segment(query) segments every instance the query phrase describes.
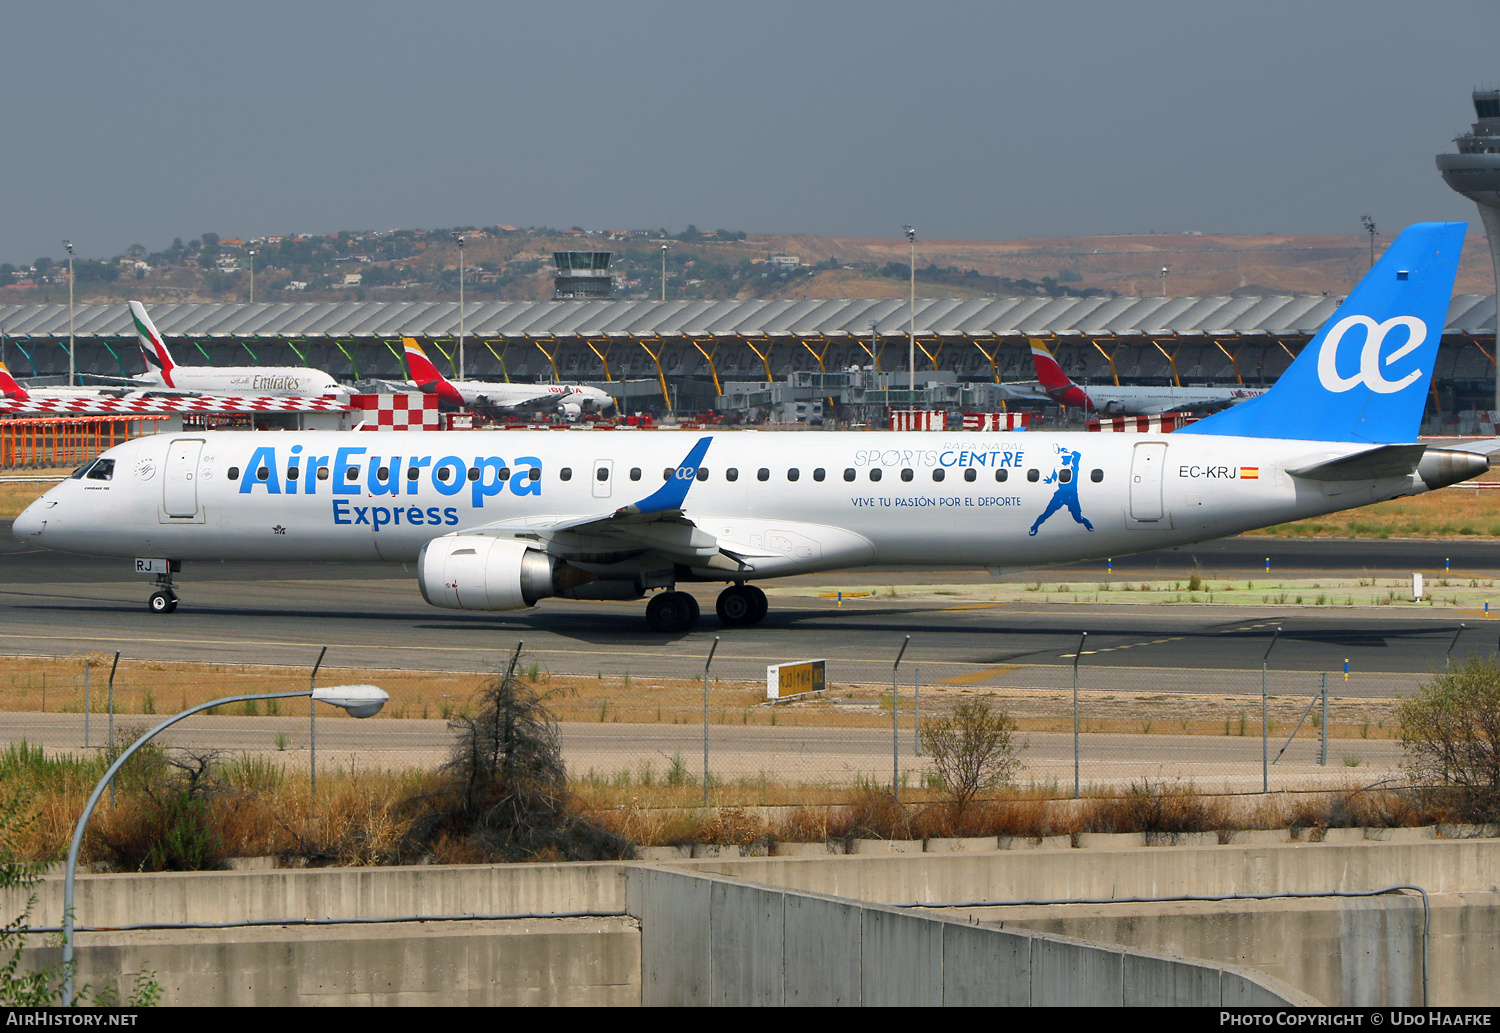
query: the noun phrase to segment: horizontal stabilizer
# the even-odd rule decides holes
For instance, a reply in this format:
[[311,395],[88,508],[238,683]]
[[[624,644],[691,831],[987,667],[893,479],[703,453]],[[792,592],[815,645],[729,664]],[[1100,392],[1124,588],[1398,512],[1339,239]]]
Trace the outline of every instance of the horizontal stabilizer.
[[1381,446],[1338,458],[1287,469],[1288,474],[1305,479],[1323,481],[1361,481],[1406,476],[1415,471],[1427,449],[1423,444],[1401,444]]

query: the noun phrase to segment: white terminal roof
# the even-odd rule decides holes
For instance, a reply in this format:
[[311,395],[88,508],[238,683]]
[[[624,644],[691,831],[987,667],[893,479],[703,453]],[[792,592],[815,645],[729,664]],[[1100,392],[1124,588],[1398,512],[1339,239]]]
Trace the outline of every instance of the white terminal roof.
[[[918,299],[915,328],[919,336],[1143,336],[1313,335],[1344,299],[1322,295],[1182,297]],[[674,337],[763,336],[829,337],[869,335],[872,323],[881,335],[905,335],[910,316],[904,299],[820,299],[793,301],[633,301],[469,302],[464,305],[465,334],[478,338]],[[235,304],[199,303],[151,304],[148,309],[160,332],[170,337],[394,339],[401,336],[450,337],[458,335],[459,314],[456,302],[323,302]],[[67,337],[69,322],[67,305],[0,305],[0,331],[10,336]],[[129,337],[135,335],[126,304],[76,305],[73,331],[77,337]],[[1462,293],[1451,300],[1445,332],[1491,335],[1495,332],[1495,296]]]

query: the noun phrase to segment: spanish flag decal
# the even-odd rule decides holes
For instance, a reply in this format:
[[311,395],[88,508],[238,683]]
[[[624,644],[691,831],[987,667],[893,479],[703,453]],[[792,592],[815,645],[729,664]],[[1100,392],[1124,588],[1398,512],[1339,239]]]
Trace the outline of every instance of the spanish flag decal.
[[1259,476],[1259,467],[1240,467],[1239,476],[1241,480],[1257,480]]

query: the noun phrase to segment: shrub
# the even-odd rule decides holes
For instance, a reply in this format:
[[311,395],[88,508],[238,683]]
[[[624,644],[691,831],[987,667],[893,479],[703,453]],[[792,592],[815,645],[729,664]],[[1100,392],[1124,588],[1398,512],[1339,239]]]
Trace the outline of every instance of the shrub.
[[943,791],[956,810],[962,812],[978,793],[1010,783],[1021,766],[1018,754],[1025,746],[1014,739],[1017,723],[1006,713],[981,700],[960,703],[950,715],[930,721],[920,729],[919,738],[924,753],[932,758],[934,770],[941,776]]
[[1452,809],[1458,819],[1485,823],[1500,820],[1500,664],[1492,657],[1470,656],[1464,663],[1437,675],[1397,707],[1397,718],[1404,755],[1404,766],[1416,784],[1436,805]]

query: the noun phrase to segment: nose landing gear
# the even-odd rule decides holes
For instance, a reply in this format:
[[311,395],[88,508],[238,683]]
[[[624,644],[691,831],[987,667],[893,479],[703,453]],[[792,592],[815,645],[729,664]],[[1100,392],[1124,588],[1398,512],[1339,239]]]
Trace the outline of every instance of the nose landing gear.
[[148,609],[155,614],[169,614],[175,611],[178,605],[178,599],[170,572],[156,574],[154,582],[156,589],[150,596],[148,600]]

